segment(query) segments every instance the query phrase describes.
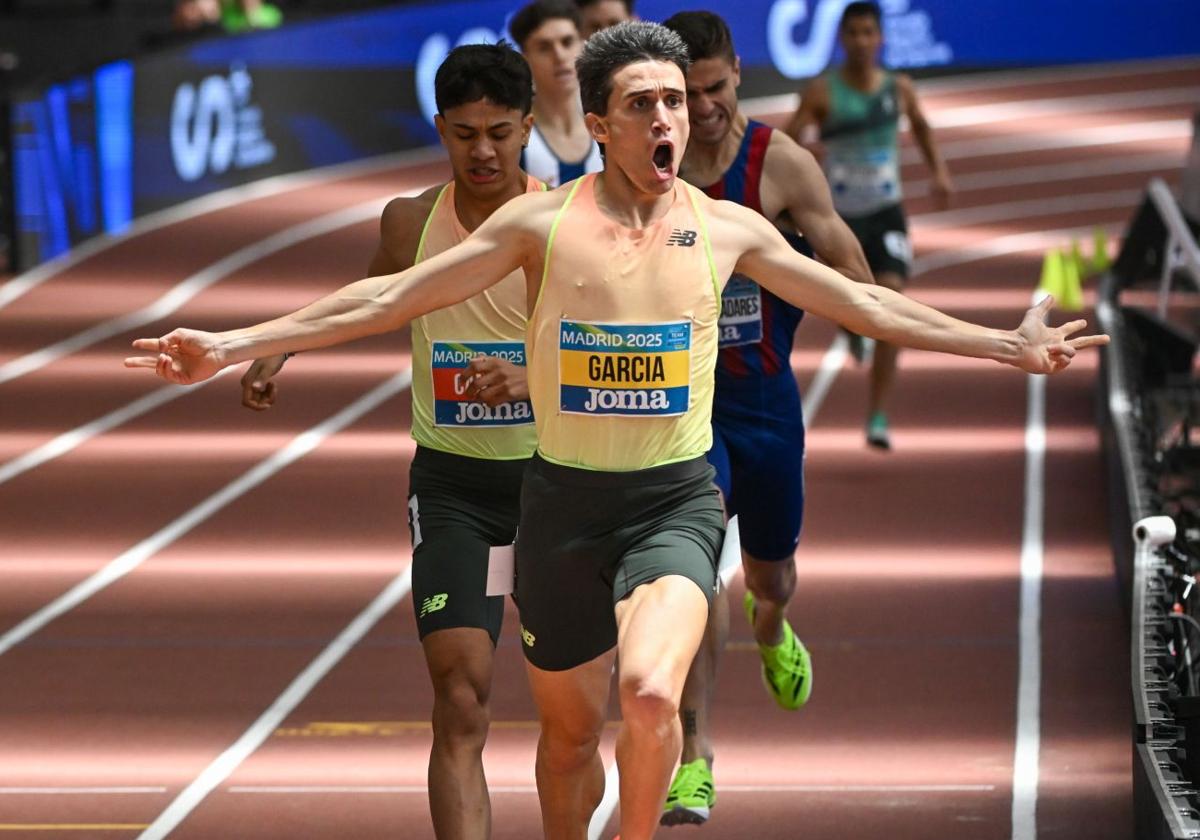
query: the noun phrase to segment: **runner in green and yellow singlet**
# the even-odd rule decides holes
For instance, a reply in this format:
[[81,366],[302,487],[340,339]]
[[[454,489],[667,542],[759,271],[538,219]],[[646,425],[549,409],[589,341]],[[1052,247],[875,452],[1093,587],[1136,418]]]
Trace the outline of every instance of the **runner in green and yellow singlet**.
[[[418,630],[434,688],[433,741],[429,772],[429,795],[434,830],[439,840],[482,840],[490,834],[490,807],[482,763],[494,651],[504,615],[504,596],[486,594],[490,549],[512,545],[518,522],[521,481],[537,441],[524,373],[527,306],[524,278],[519,271],[468,300],[412,320],[412,436],[417,445],[410,471],[408,508],[413,547],[412,596]],[[531,76],[524,60],[509,47],[464,46],[452,51],[436,73],[437,127],[450,158],[454,179],[413,198],[394,198],[382,212],[380,244],[368,270],[371,275],[390,274],[422,262],[462,242],[495,209],[519,194],[543,190],[545,186],[519,169],[519,156],[530,129]],[[243,378],[244,405],[261,410],[275,402],[276,386],[271,380],[284,361],[279,355],[256,362]]]

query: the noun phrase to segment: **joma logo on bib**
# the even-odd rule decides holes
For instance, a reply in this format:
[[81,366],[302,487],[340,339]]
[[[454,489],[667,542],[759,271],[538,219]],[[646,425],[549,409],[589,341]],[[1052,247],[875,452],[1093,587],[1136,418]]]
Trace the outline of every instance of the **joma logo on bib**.
[[465,396],[470,381],[464,370],[475,357],[482,356],[498,357],[518,366],[525,367],[525,348],[522,342],[458,342],[434,341],[431,352],[431,373],[434,407],[434,425],[441,427],[479,427],[525,425],[533,422],[532,406],[527,400],[507,402],[493,406]]
[[593,415],[670,416],[684,414],[688,408],[690,392],[690,355],[691,325],[689,321],[642,325],[585,323],[563,319],[560,324],[559,375],[561,412]]

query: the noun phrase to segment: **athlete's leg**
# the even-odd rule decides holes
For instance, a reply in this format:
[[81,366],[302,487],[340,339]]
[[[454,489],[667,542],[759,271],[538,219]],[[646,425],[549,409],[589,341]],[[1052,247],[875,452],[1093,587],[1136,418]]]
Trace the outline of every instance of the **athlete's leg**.
[[[710,604],[706,629],[685,681],[680,706],[680,717],[683,736],[681,765],[703,758],[711,770],[714,754],[708,727],[709,712],[720,658],[727,641],[729,625],[728,594],[721,585]],[[721,503],[728,519],[728,498],[732,485],[731,466],[721,427],[714,425],[713,445],[706,457],[715,472],[714,482],[720,494]],[[730,546],[725,544],[721,557],[725,558]],[[664,824],[676,824],[673,820],[664,819]],[[725,539],[727,544],[732,534],[727,531]]]
[[630,595],[617,604],[619,689],[623,721],[617,743],[617,758],[621,782],[621,835],[624,840],[649,840],[658,825],[671,774],[681,750],[681,729],[678,713],[683,685],[703,634],[708,611],[708,599],[694,581],[680,575],[669,575],[635,588]]
[[766,561],[755,558],[743,549],[742,556],[746,586],[755,599],[754,625],[753,629],[755,640],[761,645],[779,645],[783,640],[783,627],[788,605],[796,589],[796,575],[795,564],[790,557],[783,560]]
[[[886,405],[894,384],[898,353],[898,348],[894,345],[877,341],[875,345],[872,367],[869,383],[868,404],[868,415],[873,416],[880,413],[886,414]],[[877,273],[875,277],[877,284],[899,292],[904,288],[904,278],[898,273],[885,271]]]
[[605,773],[598,749],[607,707],[615,651],[609,651],[581,665],[562,671],[543,670],[527,662],[527,672],[533,698],[538,709],[541,728],[536,755],[535,771],[545,840],[586,840],[588,823],[604,792]]
[[429,799],[434,831],[439,840],[487,840],[491,830],[491,812],[482,759],[489,723],[488,700],[492,675],[493,645],[487,630],[466,627],[434,631],[421,640],[434,690],[433,741],[428,772]]
[[683,738],[681,763],[686,764],[701,757],[711,769],[714,757],[709,726],[709,717],[713,694],[715,690],[719,660],[727,642],[729,627],[729,605],[727,592],[723,586],[714,598],[709,611],[705,633],[687,676],[682,694],[680,710]]

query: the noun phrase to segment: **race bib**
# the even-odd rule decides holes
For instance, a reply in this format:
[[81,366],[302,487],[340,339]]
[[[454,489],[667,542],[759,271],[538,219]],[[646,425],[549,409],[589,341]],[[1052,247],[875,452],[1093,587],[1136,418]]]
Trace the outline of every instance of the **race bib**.
[[762,292],[757,283],[741,275],[734,274],[726,284],[722,297],[722,311],[719,323],[719,348],[757,343],[761,342],[763,336],[762,313]]
[[898,198],[898,173],[893,155],[886,151],[834,156],[830,163],[828,177],[833,195],[838,206],[871,206],[880,202],[893,201]]
[[672,416],[687,413],[690,395],[690,351],[692,324],[688,321],[659,324],[597,324],[563,319],[560,324],[559,375],[561,412],[602,416]]
[[441,427],[483,427],[525,425],[533,423],[532,406],[528,400],[513,401],[491,406],[466,396],[469,379],[465,368],[475,358],[481,355],[498,357],[520,367],[526,367],[524,342],[465,342],[433,341],[431,361],[434,405],[434,425]]

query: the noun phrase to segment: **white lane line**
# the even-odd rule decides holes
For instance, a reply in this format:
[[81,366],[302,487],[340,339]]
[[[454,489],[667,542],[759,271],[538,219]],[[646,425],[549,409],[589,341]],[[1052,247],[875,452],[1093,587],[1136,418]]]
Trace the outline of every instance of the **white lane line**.
[[9,280],[0,286],[0,309],[42,284],[84,261],[128,240],[176,223],[188,221],[195,217],[286,192],[334,181],[348,179],[382,170],[421,166],[445,160],[441,147],[429,147],[416,150],[385,155],[291,174],[276,176],[240,186],[218,191],[148,215],[134,221],[128,229],[120,234],[95,238],[78,245],[68,252]]
[[[1068,149],[1174,139],[1185,140],[1191,138],[1191,121],[1184,119],[1169,119],[1078,128],[1068,131],[1024,132],[1012,135],[945,142],[939,145],[943,158],[949,160],[1062,149]],[[919,149],[906,146],[901,153],[901,162],[906,165],[923,161]]]
[[806,428],[813,425],[820,408],[842,369],[848,354],[849,341],[845,333],[839,330],[823,356],[818,369],[811,384],[805,393],[802,402],[802,413]]
[[378,216],[387,200],[382,198],[340,210],[285,229],[267,238],[240,249],[181,281],[156,300],[141,309],[103,321],[64,340],[0,365],[0,385],[46,366],[73,353],[154,322],[172,314],[204,290],[235,272],[270,255],[305,241]]
[[1020,560],[1021,589],[1019,615],[1019,674],[1017,691],[1016,730],[1013,770],[1012,840],[1037,840],[1036,812],[1040,765],[1041,608],[1044,550],[1044,511],[1046,424],[1045,401],[1046,376],[1027,377],[1027,417],[1025,435],[1026,462],[1025,466],[1023,532]]
[[1144,189],[1121,190],[1087,193],[1077,193],[1051,198],[1038,198],[999,203],[991,203],[979,206],[913,215],[909,221],[923,229],[951,227],[960,227],[1041,217],[1051,215],[1121,207],[1134,208],[1146,193]]
[[[835,785],[784,785],[716,785],[716,791],[724,793],[956,793],[993,792],[995,784],[935,784],[889,785],[885,784]],[[227,792],[234,794],[340,795],[381,794],[427,794],[428,788],[424,785],[296,785],[262,786],[245,785],[227,787]],[[536,785],[514,785],[510,786],[489,786],[490,793],[523,794],[537,794]]]
[[1200,70],[1200,62],[1194,57],[1184,57],[1131,62],[1108,62],[1073,65],[1058,65],[1028,69],[993,71],[920,81],[921,89],[934,93],[972,92],[984,88],[1005,87],[1023,85],[1060,84],[1064,82],[1092,80],[1127,79],[1139,76],[1179,71]]
[[195,390],[202,388],[237,369],[232,367],[221,370],[211,379],[188,386],[165,385],[130,403],[77,428],[59,435],[42,445],[28,452],[0,465],[0,484],[4,484],[20,475],[63,455],[91,440]]
[[[974,92],[1019,85],[1036,85],[1069,81],[1114,79],[1181,70],[1200,70],[1200,62],[1192,59],[1124,65],[1111,63],[970,74],[918,81],[918,90],[924,96],[934,96],[959,92]],[[742,103],[743,110],[752,116],[792,114],[799,104],[799,92],[754,98]],[[939,108],[936,103],[928,103],[927,107],[934,120],[935,128],[942,126],[936,119],[937,115],[979,106],[964,106],[960,108]],[[1082,94],[1075,97],[1057,97],[1062,102],[1102,95]],[[1151,94],[1172,88],[1149,88],[1144,93]],[[1020,91],[1021,96],[1028,96],[1028,91]],[[1111,94],[1119,98],[1127,94]]]
[[0,655],[4,654],[56,619],[140,566],[145,561],[281,470],[313,451],[325,440],[409,386],[412,372],[404,370],[385,381],[331,417],[297,436],[289,444],[270,456],[187,512],[110,562],[101,569],[5,633],[0,638]]
[[188,815],[276,730],[287,717],[329,672],[371,629],[379,620],[401,601],[411,588],[411,563],[403,573],[394,579],[312,662],[234,744],[219,756],[192,782],[176,798],[139,836],[139,840],[161,840],[177,827]]
[[592,815],[588,825],[587,836],[588,840],[598,840],[612,817],[619,802],[619,776],[616,758],[606,770],[604,792],[601,801]]
[[90,786],[68,787],[10,787],[0,787],[0,795],[10,796],[23,796],[27,795],[42,796],[71,795],[135,795],[162,794],[167,792],[167,788],[163,786]]
[[[976,261],[1028,251],[1040,251],[1064,246],[1070,239],[1091,236],[1097,225],[1053,229],[1014,234],[994,238],[978,244],[941,250],[915,258],[911,269],[914,276],[941,269],[959,266]],[[1098,225],[1110,236],[1115,236],[1124,223]]]
[[1031,99],[980,105],[942,108],[932,112],[931,121],[935,129],[966,127],[1009,121],[1033,119],[1040,117],[1057,117],[1067,114],[1129,110],[1179,104],[1193,105],[1200,100],[1200,86],[1128,92]]
[[[955,194],[1010,186],[1047,183],[1176,169],[1181,166],[1181,156],[1177,154],[1149,154],[1145,155],[1129,155],[1077,162],[992,170],[954,175]],[[903,189],[906,198],[926,197],[931,193],[929,179],[921,179],[905,182]]]

